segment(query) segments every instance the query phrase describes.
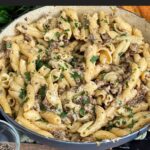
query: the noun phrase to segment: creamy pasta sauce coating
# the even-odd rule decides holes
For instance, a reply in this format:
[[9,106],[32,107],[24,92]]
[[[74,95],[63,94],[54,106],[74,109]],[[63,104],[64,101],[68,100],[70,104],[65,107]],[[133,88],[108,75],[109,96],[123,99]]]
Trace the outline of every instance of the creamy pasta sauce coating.
[[140,30],[132,26],[120,17],[102,12],[96,12],[92,14],[85,14],[79,15],[74,9],[63,9],[57,17],[53,17],[45,16],[29,24],[22,23],[16,24],[16,35],[3,38],[2,46],[0,56],[0,105],[6,113],[13,117],[18,123],[25,127],[46,137],[70,141],[96,141],[106,139],[112,139],[129,134],[139,129],[150,122],[150,114],[149,110],[150,104],[150,48],[149,44],[145,42],[142,34]]

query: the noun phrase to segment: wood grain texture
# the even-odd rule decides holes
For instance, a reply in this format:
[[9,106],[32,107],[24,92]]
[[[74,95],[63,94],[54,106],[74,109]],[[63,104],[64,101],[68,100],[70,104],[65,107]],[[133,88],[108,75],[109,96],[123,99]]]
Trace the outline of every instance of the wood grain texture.
[[35,144],[21,143],[21,147],[20,150],[59,150],[61,149],[52,148],[46,145]]

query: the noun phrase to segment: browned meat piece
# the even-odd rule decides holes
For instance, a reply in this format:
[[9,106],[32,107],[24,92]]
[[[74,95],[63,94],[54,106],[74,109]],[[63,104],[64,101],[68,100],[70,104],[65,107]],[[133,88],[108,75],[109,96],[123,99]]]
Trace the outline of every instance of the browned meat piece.
[[104,43],[109,42],[110,42],[111,38],[107,33],[105,33],[101,35],[101,37]]

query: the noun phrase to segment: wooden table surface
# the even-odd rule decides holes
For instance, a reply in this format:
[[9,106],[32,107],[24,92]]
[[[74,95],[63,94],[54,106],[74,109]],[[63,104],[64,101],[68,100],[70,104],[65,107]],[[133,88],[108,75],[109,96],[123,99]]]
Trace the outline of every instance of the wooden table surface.
[[59,150],[59,149],[48,147],[50,146],[45,145],[35,144],[21,143],[21,147],[20,150]]

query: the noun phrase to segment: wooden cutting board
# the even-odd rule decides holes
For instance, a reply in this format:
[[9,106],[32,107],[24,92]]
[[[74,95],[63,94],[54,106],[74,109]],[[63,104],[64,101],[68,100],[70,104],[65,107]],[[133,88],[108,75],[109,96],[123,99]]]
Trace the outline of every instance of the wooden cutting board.
[[48,147],[50,146],[45,145],[35,144],[21,143],[21,147],[20,150],[59,150],[59,149]]

